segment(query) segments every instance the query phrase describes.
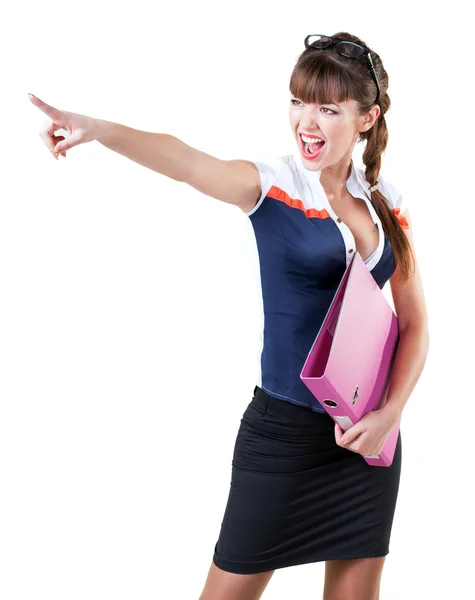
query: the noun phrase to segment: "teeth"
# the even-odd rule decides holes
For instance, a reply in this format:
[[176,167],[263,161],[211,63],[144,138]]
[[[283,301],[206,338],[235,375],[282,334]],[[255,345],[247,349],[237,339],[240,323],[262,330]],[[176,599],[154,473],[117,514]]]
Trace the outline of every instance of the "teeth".
[[304,135],[301,135],[302,140],[307,143],[315,143],[323,140],[317,137],[318,138],[310,138]]

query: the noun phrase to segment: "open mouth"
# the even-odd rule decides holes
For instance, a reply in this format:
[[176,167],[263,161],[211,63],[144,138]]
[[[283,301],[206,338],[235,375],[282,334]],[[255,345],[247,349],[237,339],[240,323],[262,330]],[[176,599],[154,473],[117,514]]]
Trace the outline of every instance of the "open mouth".
[[299,135],[302,153],[306,158],[310,160],[316,158],[321,152],[326,141],[315,142],[310,144],[302,140],[301,135]]

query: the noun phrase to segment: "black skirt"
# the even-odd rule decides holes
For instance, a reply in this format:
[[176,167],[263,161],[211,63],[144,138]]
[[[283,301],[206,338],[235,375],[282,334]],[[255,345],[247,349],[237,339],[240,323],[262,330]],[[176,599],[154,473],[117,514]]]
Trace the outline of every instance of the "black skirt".
[[235,443],[229,496],[213,558],[214,563],[223,570],[241,574],[251,574],[300,564],[337,559],[385,556],[389,553],[389,544],[399,485],[401,462],[401,432],[398,438],[394,459],[390,467],[369,466],[360,454],[338,446],[335,440],[333,419],[327,413],[316,413],[305,407],[275,398],[256,386],[253,398],[243,414]]

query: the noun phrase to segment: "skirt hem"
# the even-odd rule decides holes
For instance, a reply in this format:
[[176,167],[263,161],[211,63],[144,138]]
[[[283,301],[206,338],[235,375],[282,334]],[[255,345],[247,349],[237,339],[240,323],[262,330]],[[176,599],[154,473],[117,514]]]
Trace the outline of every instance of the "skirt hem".
[[332,560],[382,557],[389,555],[389,548],[385,547],[371,552],[359,552],[354,554],[348,553],[339,553],[335,555],[328,554],[296,560],[280,559],[275,558],[262,561],[249,562],[228,560],[214,551],[213,560],[214,564],[222,570],[237,574],[254,574],[277,569],[323,561]]

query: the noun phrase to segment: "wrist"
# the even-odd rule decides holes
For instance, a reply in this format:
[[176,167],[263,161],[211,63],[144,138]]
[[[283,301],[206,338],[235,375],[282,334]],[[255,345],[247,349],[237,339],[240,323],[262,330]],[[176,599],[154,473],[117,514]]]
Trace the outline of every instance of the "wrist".
[[394,423],[397,423],[401,417],[403,411],[390,402],[386,402],[386,403],[380,410],[379,408],[381,414],[390,421]]
[[94,138],[101,143],[106,143],[107,139],[114,135],[115,130],[118,125],[117,123],[105,120],[99,119],[94,119],[93,124]]

